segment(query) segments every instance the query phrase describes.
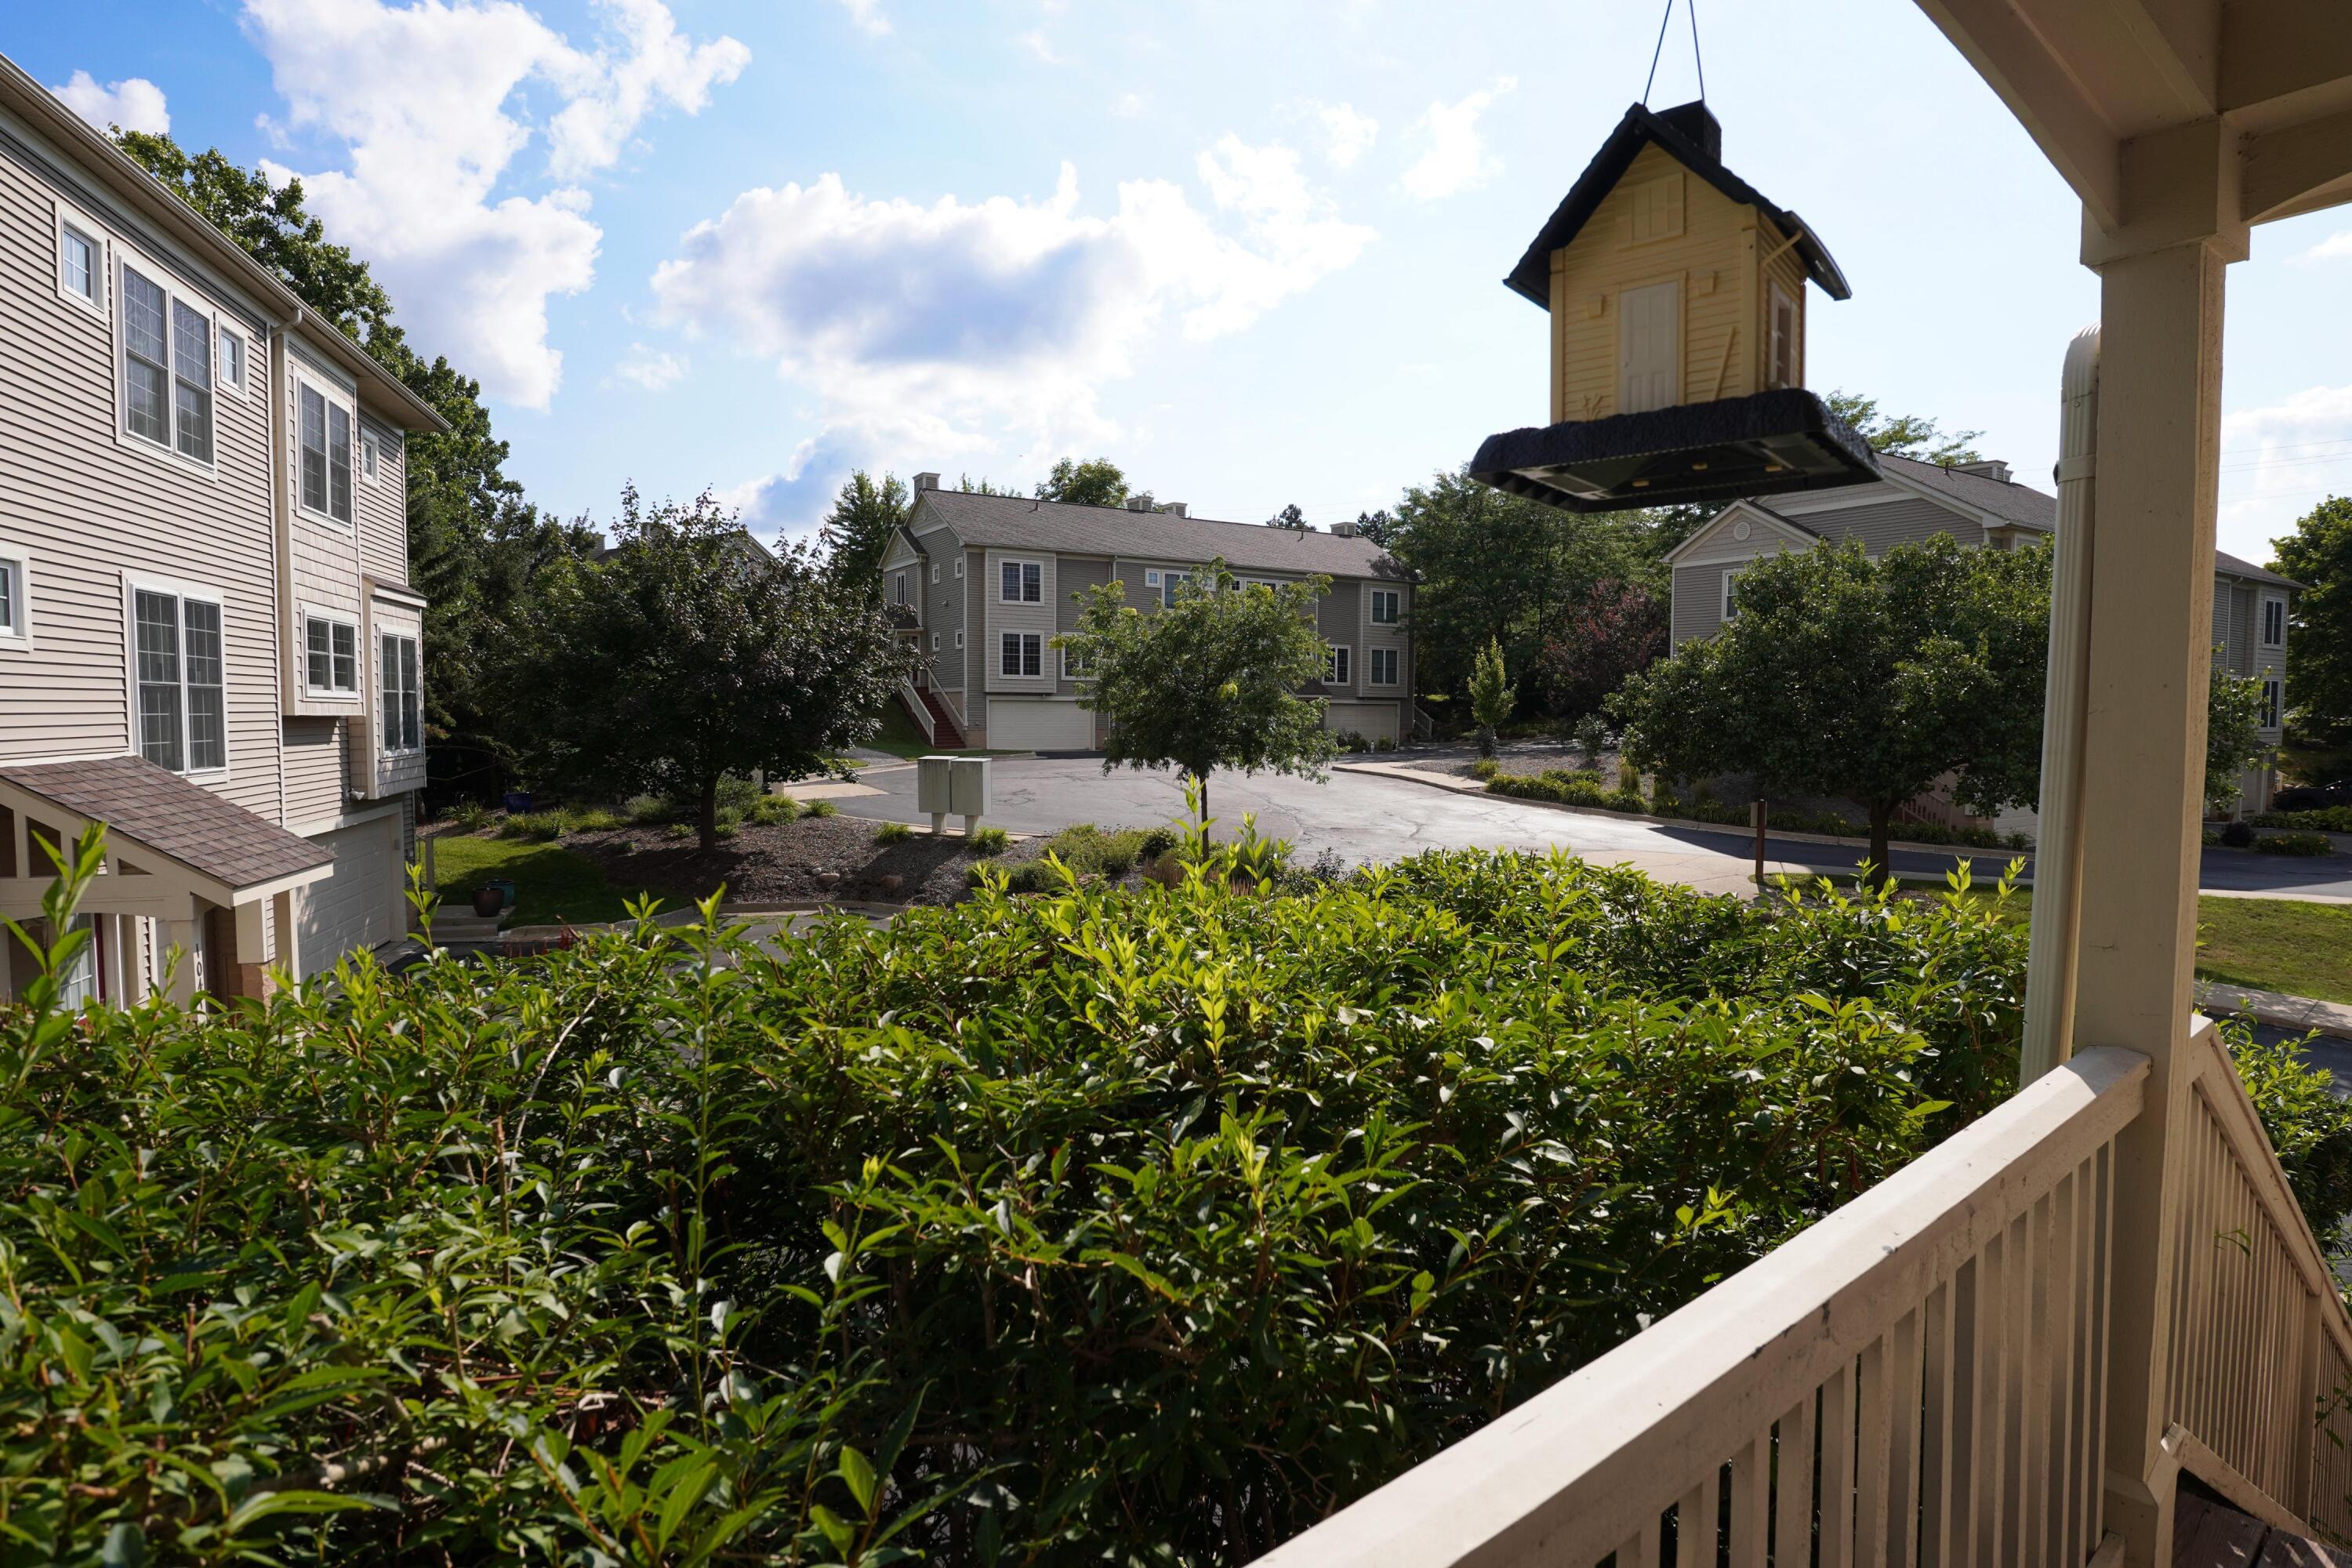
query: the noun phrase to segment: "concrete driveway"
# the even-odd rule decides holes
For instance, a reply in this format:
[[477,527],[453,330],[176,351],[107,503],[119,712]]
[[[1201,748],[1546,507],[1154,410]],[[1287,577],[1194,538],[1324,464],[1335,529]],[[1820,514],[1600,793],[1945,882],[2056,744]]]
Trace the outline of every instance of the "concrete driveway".
[[[1211,781],[1210,811],[1225,830],[1237,830],[1244,813],[1255,813],[1260,831],[1289,839],[1307,860],[1329,847],[1349,865],[1391,861],[1433,848],[1563,849],[1601,864],[1629,863],[1653,876],[1713,892],[1750,891],[1752,840],[1739,830],[1671,826],[1559,810],[1500,797],[1448,792],[1412,781],[1336,770],[1321,784],[1272,775],[1216,774]],[[1000,757],[992,762],[994,808],[984,821],[1019,833],[1050,833],[1080,822],[1110,826],[1149,826],[1174,819],[1185,810],[1181,788],[1172,774],[1122,769],[1108,774],[1090,757]],[[2305,861],[2218,849],[2206,853],[2207,889],[2251,893],[2352,898],[2352,857]],[[834,802],[845,816],[923,824],[915,804],[916,771],[912,764],[878,763],[860,772],[859,782],[877,793],[838,795]],[[1850,847],[1768,838],[1769,871],[1850,877],[1861,853]],[[1904,876],[1941,876],[1963,856],[1897,850],[1895,869]],[[2012,857],[2009,851],[1964,851],[1980,879],[1990,879]]]

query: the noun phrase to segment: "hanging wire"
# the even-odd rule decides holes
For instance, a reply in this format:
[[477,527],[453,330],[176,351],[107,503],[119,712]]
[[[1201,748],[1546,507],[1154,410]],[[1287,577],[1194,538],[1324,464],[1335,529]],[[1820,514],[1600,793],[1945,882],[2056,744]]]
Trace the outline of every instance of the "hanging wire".
[[[1664,40],[1669,26],[1675,0],[1666,0],[1652,62],[1641,100],[1645,108],[1654,84],[1655,74],[1662,57]],[[1697,72],[1699,100],[1704,103],[1706,98],[1703,61],[1700,53],[1699,37],[1696,15],[1696,0],[1685,0],[1691,31],[1695,67]]]

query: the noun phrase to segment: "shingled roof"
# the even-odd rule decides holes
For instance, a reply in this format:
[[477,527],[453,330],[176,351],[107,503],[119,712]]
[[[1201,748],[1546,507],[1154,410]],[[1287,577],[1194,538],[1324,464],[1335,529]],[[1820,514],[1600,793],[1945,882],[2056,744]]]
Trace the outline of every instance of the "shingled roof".
[[1236,571],[1265,571],[1338,577],[1401,579],[1407,574],[1381,547],[1364,538],[1109,507],[1090,506],[935,489],[919,493],[920,508],[948,524],[966,547],[1034,551],[1193,563],[1221,558]]
[[1644,146],[1654,144],[1736,204],[1756,206],[1786,236],[1794,236],[1796,255],[1803,261],[1809,276],[1834,300],[1849,299],[1851,289],[1824,246],[1795,212],[1780,207],[1724,166],[1720,157],[1721,130],[1701,101],[1656,111],[1633,103],[1587,166],[1505,280],[1517,293],[1549,310],[1550,257],[1575,238]]
[[1884,472],[1957,501],[1962,506],[1990,514],[2004,521],[2043,531],[2054,531],[2057,520],[2056,497],[2014,481],[1921,460],[1882,453],[1878,459]]
[[135,755],[0,766],[0,779],[88,821],[106,824],[113,839],[135,858],[141,847],[234,889],[257,887],[333,863],[332,852],[260,817],[217,795]]

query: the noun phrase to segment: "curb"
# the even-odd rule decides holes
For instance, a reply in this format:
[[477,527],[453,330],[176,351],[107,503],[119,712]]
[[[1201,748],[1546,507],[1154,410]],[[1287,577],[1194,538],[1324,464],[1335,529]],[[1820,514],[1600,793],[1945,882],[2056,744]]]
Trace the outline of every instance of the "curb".
[[2199,981],[2195,993],[2198,1008],[2249,1017],[2267,1026],[2299,1031],[2315,1031],[2330,1037],[2352,1040],[2352,1005],[2209,982]]

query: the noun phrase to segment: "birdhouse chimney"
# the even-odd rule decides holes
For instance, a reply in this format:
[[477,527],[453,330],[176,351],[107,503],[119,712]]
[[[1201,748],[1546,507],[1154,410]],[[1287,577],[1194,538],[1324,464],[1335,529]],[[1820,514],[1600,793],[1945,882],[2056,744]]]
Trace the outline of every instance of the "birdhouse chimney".
[[1181,501],[1159,502],[1156,510],[1162,513],[1181,518],[1188,517],[1188,503]]
[[1950,465],[1955,471],[1978,475],[2004,482],[2010,481],[2011,475],[2011,466],[2004,460],[1986,459],[1978,461]]
[[918,493],[938,490],[940,475],[936,472],[923,472],[914,475],[913,489]]
[[1154,510],[1152,496],[1148,492],[1140,492],[1129,497],[1126,503],[1127,509],[1132,511],[1142,512],[1150,512]]
[[1720,161],[1722,140],[1721,126],[1703,101],[1695,101],[1657,111],[1657,117],[1670,129],[1696,146],[1709,157]]
[[1336,537],[1348,538],[1355,537],[1358,531],[1356,523],[1350,521],[1335,521],[1328,525],[1328,531]]

